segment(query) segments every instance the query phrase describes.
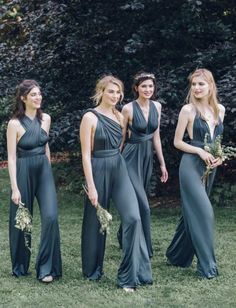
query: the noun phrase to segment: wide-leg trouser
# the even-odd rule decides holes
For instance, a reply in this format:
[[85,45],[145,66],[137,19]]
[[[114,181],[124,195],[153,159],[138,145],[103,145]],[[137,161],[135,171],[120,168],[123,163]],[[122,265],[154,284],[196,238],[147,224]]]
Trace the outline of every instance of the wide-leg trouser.
[[[93,158],[92,163],[94,180],[98,195],[99,202],[104,208],[109,209],[109,202],[111,198],[120,216],[123,228],[122,241],[122,260],[118,272],[117,282],[120,287],[135,287],[141,284],[152,283],[151,267],[148,254],[146,243],[144,238],[137,199],[133,187],[129,178],[124,160],[122,156],[119,154],[115,156],[100,158]],[[96,214],[96,209],[92,205],[86,196],[85,202],[83,223],[82,230],[82,268],[84,276],[92,280],[98,280],[103,274],[103,263],[105,248],[106,235],[102,235],[99,231],[100,227]]]
[[200,275],[207,278],[211,278],[217,276],[218,274],[214,251],[214,215],[211,203],[208,196],[211,190],[215,174],[215,169],[210,175],[206,188],[201,179],[205,169],[205,164],[197,155],[189,154],[184,154],[181,161],[180,168],[180,187],[182,203],[182,215],[171,243],[167,250],[166,255],[171,264],[183,267],[187,267],[191,265],[195,253],[198,260],[197,270]]
[[[21,200],[33,215],[33,206],[34,198],[36,197],[40,210],[41,220],[41,236],[38,255],[37,256],[36,266],[37,278],[40,279],[48,275],[52,275],[54,277],[58,277],[62,275],[62,270],[60,246],[60,238],[58,222],[58,216],[56,192],[51,167],[47,158],[45,155],[37,155],[35,156],[25,157],[17,159],[17,182],[21,195]],[[17,207],[12,201],[10,207],[9,235],[10,239],[10,250],[12,265],[12,273],[16,276],[22,276],[28,274],[30,259],[30,250],[25,246],[24,239],[24,233],[15,227],[15,218]],[[28,243],[31,247],[31,242]]]

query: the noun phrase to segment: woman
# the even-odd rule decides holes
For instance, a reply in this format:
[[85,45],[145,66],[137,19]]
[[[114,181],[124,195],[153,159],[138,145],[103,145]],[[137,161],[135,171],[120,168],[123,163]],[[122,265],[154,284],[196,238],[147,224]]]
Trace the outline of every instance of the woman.
[[[124,117],[124,133],[123,144],[126,140],[126,143],[122,154],[126,162],[129,175],[137,196],[144,234],[150,259],[153,255],[150,225],[150,208],[146,192],[152,174],[153,164],[153,150],[154,148],[159,161],[162,175],[161,176],[161,181],[165,183],[168,178],[168,174],[163,156],[160,135],[161,104],[155,100],[154,102],[156,90],[156,80],[153,74],[143,72],[138,74],[134,77],[133,90],[136,99],[123,107],[122,113]],[[118,239],[121,247],[122,228],[120,227],[118,234]],[[127,132],[129,137],[125,140]]]
[[[209,153],[204,150],[204,139],[207,133],[209,142],[214,142],[215,138],[223,133],[223,122],[225,110],[223,106],[218,103],[217,96],[217,91],[214,79],[211,72],[206,69],[198,69],[189,76],[190,88],[187,98],[188,104],[184,105],[180,112],[175,134],[174,143],[175,147],[184,152],[180,165],[179,174],[181,198],[182,200],[182,216],[173,239],[167,250],[166,255],[170,264],[182,267],[187,267],[191,265],[195,253],[198,261],[197,267],[197,271],[200,276],[208,278],[213,278],[217,276],[218,272],[214,253],[213,240],[213,230],[214,216],[212,206],[208,197],[213,183],[216,167],[222,163],[221,159],[215,158]],[[206,185],[203,184],[202,177],[206,168],[206,164],[210,166],[213,170],[208,179]],[[189,144],[182,140],[186,129],[191,141]]]
[[50,164],[50,153],[48,143],[49,138],[48,135],[50,127],[50,116],[41,110],[42,95],[38,83],[33,80],[25,80],[17,87],[16,96],[16,105],[12,119],[8,122],[7,135],[8,161],[8,165],[12,192],[10,206],[10,247],[13,275],[17,277],[27,275],[30,261],[30,252],[24,243],[24,233],[15,227],[15,219],[18,203],[23,202],[32,215],[33,211],[33,206],[34,196],[37,200],[39,205],[41,217],[41,240],[36,265],[37,278],[43,282],[52,282],[54,278],[61,276],[62,272],[61,267],[60,239],[57,214],[57,202],[54,182]]
[[123,157],[121,155],[119,150],[122,139],[122,127],[123,117],[115,108],[116,105],[123,96],[123,85],[120,80],[112,76],[108,75],[98,80],[94,97],[94,100],[97,104],[96,108],[87,110],[82,119],[80,130],[80,135],[82,154],[83,167],[88,189],[88,196],[85,200],[84,213],[82,231],[82,265],[83,275],[90,280],[99,280],[103,274],[103,261],[104,257],[106,236],[99,232],[100,226],[96,216],[96,207],[99,202],[105,209],[109,209],[109,201],[112,199],[121,219],[123,226],[123,250],[122,261],[119,268],[117,280],[118,286],[127,292],[133,292],[136,287],[141,284],[148,284],[152,283],[152,279],[151,268],[146,245],[143,234],[137,201],[134,190],[129,178]]

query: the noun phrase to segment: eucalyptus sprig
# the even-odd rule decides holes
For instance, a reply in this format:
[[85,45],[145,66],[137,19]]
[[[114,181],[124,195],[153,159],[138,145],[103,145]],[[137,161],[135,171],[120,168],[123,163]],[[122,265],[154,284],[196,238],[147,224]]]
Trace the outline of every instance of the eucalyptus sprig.
[[[214,158],[220,158],[222,161],[223,162],[226,160],[236,157],[236,148],[230,146],[226,146],[221,144],[222,140],[222,135],[218,135],[215,139],[215,141],[211,143],[208,142],[209,138],[209,133],[206,133],[204,139],[204,150],[208,152],[214,156]],[[203,184],[204,183],[205,183],[209,175],[212,171],[212,169],[210,165],[208,165],[207,164],[206,169],[202,177]]]
[[[112,215],[98,203],[97,204],[96,209],[96,213],[98,220],[100,224],[100,233],[104,234],[106,233],[104,232],[109,233],[110,226],[112,219]],[[88,190],[86,186],[84,185],[82,185],[83,188],[86,194],[88,195]]]
[[24,237],[25,245],[30,251],[31,253],[30,242],[31,234],[33,226],[32,225],[32,216],[28,209],[24,206],[26,205],[20,201],[17,208],[15,219],[16,222],[15,227],[23,232],[24,232]]

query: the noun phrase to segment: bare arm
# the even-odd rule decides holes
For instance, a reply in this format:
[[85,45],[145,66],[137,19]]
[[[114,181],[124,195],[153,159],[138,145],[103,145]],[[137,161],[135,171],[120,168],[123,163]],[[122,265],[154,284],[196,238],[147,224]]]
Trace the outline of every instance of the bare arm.
[[49,162],[51,163],[51,157],[49,145],[47,142],[45,150],[46,154],[47,157]]
[[80,139],[81,143],[82,159],[83,168],[87,184],[88,190],[88,196],[92,204],[96,207],[98,202],[98,196],[93,177],[91,161],[91,157],[92,143],[93,133],[97,119],[93,118],[96,116],[89,114],[91,113],[86,113],[83,118],[81,122],[80,129]]
[[225,113],[225,107],[224,106],[220,104],[219,106],[220,110],[220,111],[219,115],[222,122],[223,124]]
[[161,104],[159,103],[155,103],[156,107],[158,110],[159,115],[158,122],[158,128],[155,132],[153,138],[153,143],[155,151],[159,161],[162,174],[161,179],[162,182],[166,182],[168,179],[168,173],[166,167],[162,149],[162,147],[160,135],[160,128],[161,110]]
[[[42,127],[47,133],[48,136],[49,134],[51,123],[51,117],[47,114],[44,113],[43,115],[42,122]],[[46,151],[46,155],[50,163],[51,161],[51,157],[49,145],[47,142],[45,150]]]
[[10,179],[12,194],[11,198],[14,203],[18,205],[21,200],[21,196],[20,192],[18,188],[16,174],[16,154],[17,134],[17,127],[16,120],[10,120],[8,124],[7,133],[7,143],[8,163],[8,168]]
[[124,146],[125,141],[127,132],[127,128],[129,121],[130,115],[130,111],[128,105],[124,106],[122,110],[123,120],[123,126],[122,133],[123,137],[122,138],[122,142],[120,148],[120,150],[122,150]]
[[[222,122],[223,124],[225,113],[225,108],[224,106],[220,104],[219,107],[220,110],[219,115]],[[222,164],[223,161],[219,158],[215,159],[211,166],[213,168],[214,168]]]

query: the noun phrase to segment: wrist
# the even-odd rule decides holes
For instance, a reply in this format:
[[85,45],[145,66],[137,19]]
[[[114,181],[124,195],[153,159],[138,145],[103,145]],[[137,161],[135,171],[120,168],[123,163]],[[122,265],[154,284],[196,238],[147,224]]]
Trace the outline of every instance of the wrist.
[[19,191],[18,187],[13,186],[15,187],[11,186],[11,188],[12,192],[16,192]]
[[88,184],[87,187],[89,190],[95,189],[95,185],[93,184]]
[[200,156],[201,156],[202,150],[204,150],[198,147],[196,147],[196,154]]

